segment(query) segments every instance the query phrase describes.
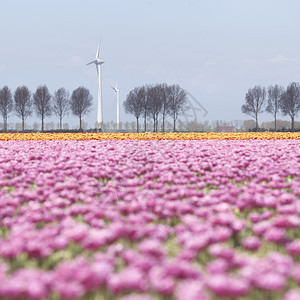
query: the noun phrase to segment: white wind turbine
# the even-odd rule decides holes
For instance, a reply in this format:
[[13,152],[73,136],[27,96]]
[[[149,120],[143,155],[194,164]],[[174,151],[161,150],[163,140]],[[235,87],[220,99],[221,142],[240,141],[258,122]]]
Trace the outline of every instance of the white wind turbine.
[[120,125],[119,110],[119,90],[116,83],[115,87],[113,86],[110,87],[115,91],[117,98],[117,130],[120,130]]
[[99,42],[98,46],[95,60],[94,60],[87,64],[88,65],[92,64],[94,63],[96,67],[98,79],[98,102],[97,121],[97,130],[102,130],[103,122],[102,102],[102,96],[101,77],[101,64],[105,63],[104,62],[100,57],[100,53],[99,52],[100,48],[100,44]]

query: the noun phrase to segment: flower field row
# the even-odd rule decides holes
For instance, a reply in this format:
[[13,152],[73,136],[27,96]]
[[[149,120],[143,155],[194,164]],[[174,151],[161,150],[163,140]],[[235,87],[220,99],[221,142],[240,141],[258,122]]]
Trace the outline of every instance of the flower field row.
[[284,133],[282,132],[256,132],[236,133],[215,133],[211,132],[199,133],[184,133],[180,132],[172,133],[154,133],[148,132],[150,133],[0,133],[0,141],[17,140],[93,140],[124,140],[128,139],[133,140],[208,140],[212,139],[227,140],[243,140],[262,139],[266,140],[281,139],[300,139],[300,132],[293,133],[289,132]]
[[[289,140],[147,140],[126,140],[78,141],[0,141],[0,299],[101,299],[144,300],[167,299],[185,300],[218,299],[280,299],[289,300],[300,299],[300,232],[300,140]],[[84,138],[84,134],[71,135]]]

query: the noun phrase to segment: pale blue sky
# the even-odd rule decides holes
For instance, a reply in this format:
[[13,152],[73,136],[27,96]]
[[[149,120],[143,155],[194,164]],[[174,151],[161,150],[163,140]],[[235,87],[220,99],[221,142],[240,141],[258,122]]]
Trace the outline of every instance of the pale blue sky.
[[[6,1],[2,0],[0,8],[0,87],[7,85],[13,90],[18,86],[25,84],[33,91],[41,84],[46,84],[51,92],[63,86],[71,91],[81,85],[88,87],[94,98],[94,111],[85,119],[92,127],[96,118],[97,81],[95,67],[85,65],[94,58],[99,38],[102,32],[101,56],[105,63],[102,68],[103,84],[104,122],[115,120],[116,101],[109,83],[118,83],[120,90],[120,97],[123,102],[129,91],[139,85],[165,82],[171,84],[176,83],[190,92],[208,111],[207,120],[221,120],[250,119],[240,111],[247,90],[257,84],[267,86],[271,84],[281,84],[285,86],[293,81],[300,82],[300,0],[189,0],[185,1],[167,0],[97,0],[80,1],[76,0],[14,0]],[[122,109],[120,117],[124,120],[135,120],[125,115]],[[77,120],[70,116],[67,121],[77,124]],[[271,115],[266,115],[260,119],[272,119]],[[33,123],[36,118],[30,118],[28,123]],[[200,114],[199,121],[204,120]]]

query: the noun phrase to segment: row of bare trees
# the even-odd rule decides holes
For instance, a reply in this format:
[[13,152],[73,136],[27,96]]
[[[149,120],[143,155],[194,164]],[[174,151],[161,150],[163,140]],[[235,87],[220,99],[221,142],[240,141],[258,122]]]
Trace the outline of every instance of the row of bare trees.
[[137,132],[139,132],[139,120],[142,116],[144,120],[144,131],[147,132],[147,119],[153,119],[153,124],[154,132],[158,132],[158,121],[160,116],[162,120],[162,131],[165,131],[165,121],[168,115],[173,119],[173,130],[176,131],[176,122],[179,115],[183,113],[187,105],[187,93],[178,85],[168,85],[164,83],[163,84],[147,85],[135,88],[127,94],[126,100],[123,104],[126,113],[134,115],[136,119]]
[[300,83],[292,82],[285,88],[279,85],[270,86],[267,88],[257,85],[252,88],[250,88],[246,94],[245,100],[245,104],[241,108],[242,112],[251,116],[255,118],[256,126],[256,131],[258,128],[258,115],[265,111],[273,115],[275,123],[275,132],[277,128],[276,123],[278,114],[280,113],[284,116],[289,116],[291,119],[291,130],[294,131],[294,126],[295,118],[300,110]]
[[59,118],[60,126],[60,131],[62,128],[62,120],[71,111],[73,115],[79,117],[80,130],[82,129],[81,124],[82,116],[90,112],[92,104],[92,97],[88,89],[84,87],[79,87],[73,91],[71,97],[69,96],[69,92],[63,87],[55,91],[53,95],[51,95],[46,85],[40,85],[33,94],[30,91],[27,86],[20,86],[15,90],[13,96],[8,86],[4,86],[0,91],[0,113],[2,114],[4,126],[4,131],[7,131],[7,123],[9,115],[14,112],[17,117],[21,118],[22,122],[22,129],[24,132],[25,126],[25,121],[34,111],[36,115],[41,121],[42,132],[44,129],[44,119],[54,114]]

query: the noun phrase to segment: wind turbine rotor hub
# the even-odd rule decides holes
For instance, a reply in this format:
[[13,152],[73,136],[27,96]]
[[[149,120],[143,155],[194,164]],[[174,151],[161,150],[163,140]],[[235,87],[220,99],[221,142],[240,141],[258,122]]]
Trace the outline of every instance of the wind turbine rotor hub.
[[105,62],[99,58],[97,58],[95,62],[97,64],[102,64]]

